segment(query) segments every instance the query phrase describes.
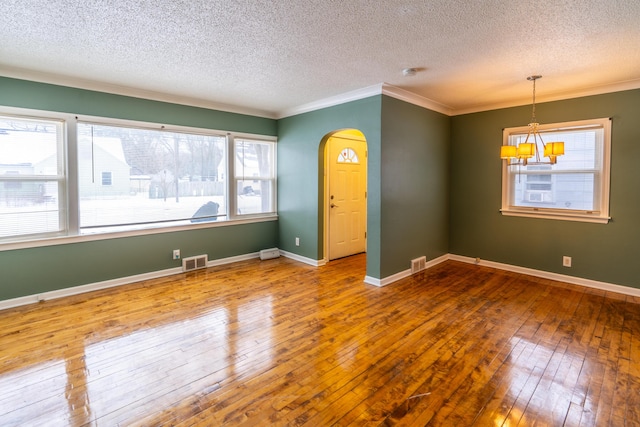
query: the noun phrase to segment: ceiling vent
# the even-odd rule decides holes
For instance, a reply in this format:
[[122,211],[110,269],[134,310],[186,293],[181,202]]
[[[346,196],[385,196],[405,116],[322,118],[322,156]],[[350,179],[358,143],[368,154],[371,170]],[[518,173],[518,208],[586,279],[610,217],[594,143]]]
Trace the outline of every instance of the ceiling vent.
[[183,271],[186,272],[194,270],[206,268],[208,263],[208,255],[207,254],[203,255],[195,256],[193,257],[183,258],[182,263],[183,267]]

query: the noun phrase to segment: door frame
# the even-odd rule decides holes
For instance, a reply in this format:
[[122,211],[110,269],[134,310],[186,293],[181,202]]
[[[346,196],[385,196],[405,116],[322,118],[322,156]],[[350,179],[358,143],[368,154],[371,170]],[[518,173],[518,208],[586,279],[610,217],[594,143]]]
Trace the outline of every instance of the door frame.
[[[360,130],[353,128],[345,128],[333,131],[329,133],[323,138],[320,149],[323,167],[322,174],[323,178],[322,183],[324,190],[322,191],[323,195],[323,210],[324,214],[323,229],[323,256],[322,260],[323,264],[329,262],[329,232],[330,204],[329,183],[328,150],[331,138],[336,136],[345,139],[352,139],[364,142],[366,151],[368,154],[368,144],[365,136]],[[366,177],[366,181],[367,195],[369,182],[368,175],[368,155],[364,155],[364,165]],[[368,223],[368,196],[365,204],[366,214]],[[368,238],[365,241],[365,253],[367,252]],[[368,229],[367,224],[364,229]]]

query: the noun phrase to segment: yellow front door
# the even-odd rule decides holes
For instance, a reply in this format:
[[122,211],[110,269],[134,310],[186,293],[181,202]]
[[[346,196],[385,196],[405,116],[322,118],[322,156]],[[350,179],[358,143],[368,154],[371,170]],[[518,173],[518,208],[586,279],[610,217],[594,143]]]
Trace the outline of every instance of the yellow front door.
[[328,140],[327,160],[329,195],[329,260],[335,259],[359,253],[366,252],[366,171],[367,148],[365,140],[346,136],[334,136]]

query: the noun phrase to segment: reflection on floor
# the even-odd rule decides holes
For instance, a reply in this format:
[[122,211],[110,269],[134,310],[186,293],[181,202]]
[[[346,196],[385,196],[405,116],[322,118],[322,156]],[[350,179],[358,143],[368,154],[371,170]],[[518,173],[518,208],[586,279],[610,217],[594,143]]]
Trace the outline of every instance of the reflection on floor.
[[464,426],[569,425],[640,425],[640,299],[450,261],[381,289],[364,284],[365,255],[357,255],[316,268],[285,259],[242,262],[0,312],[0,425],[312,425],[447,425]]

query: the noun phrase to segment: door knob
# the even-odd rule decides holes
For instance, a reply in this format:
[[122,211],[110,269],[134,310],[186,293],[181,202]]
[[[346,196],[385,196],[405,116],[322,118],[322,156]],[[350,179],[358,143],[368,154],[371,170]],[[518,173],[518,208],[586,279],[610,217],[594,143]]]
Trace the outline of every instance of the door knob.
[[331,203],[330,207],[332,208],[337,207],[338,207],[338,206],[332,203]]

